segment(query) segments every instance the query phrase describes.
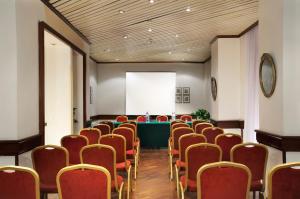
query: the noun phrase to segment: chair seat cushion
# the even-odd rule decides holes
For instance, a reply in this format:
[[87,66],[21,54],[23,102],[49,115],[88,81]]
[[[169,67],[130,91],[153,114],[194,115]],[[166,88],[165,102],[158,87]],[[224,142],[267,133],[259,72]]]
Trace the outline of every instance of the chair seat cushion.
[[41,182],[40,185],[41,192],[50,193],[58,193],[57,187],[56,184],[46,184]]
[[[193,192],[197,191],[197,185],[196,181],[190,180],[188,180],[187,187],[189,191]],[[184,188],[186,185],[186,177],[185,175],[180,177],[180,181],[182,184]]]
[[[123,182],[123,177],[119,175],[117,175],[117,182],[119,189],[120,187]],[[113,180],[111,181],[112,185],[111,186],[112,190],[115,189],[115,181]]]
[[180,168],[185,168],[186,167],[186,163],[182,161],[178,160],[176,160],[176,166]]
[[136,154],[136,150],[132,149],[133,150],[128,150],[126,151],[126,155],[131,155],[132,156]]
[[178,158],[179,156],[179,151],[175,149],[172,149],[171,151],[171,155],[174,157]]
[[253,180],[251,184],[251,186],[250,190],[253,191],[263,191],[263,185],[262,180]]
[[124,170],[130,166],[131,164],[132,163],[128,160],[126,160],[126,162],[117,163],[116,165],[116,169],[119,170]]

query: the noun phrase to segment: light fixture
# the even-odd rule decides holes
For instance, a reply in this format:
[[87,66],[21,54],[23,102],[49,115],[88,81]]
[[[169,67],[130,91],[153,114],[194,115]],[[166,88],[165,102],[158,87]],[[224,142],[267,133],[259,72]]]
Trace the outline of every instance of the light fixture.
[[177,38],[180,36],[177,34],[174,36]]
[[120,61],[120,59],[116,58],[115,61]]
[[170,51],[167,53],[170,55],[173,53]]
[[148,28],[148,32],[152,32],[152,28]]
[[108,52],[112,51],[108,48],[103,50],[105,51],[103,52]]
[[149,3],[153,4],[154,2],[154,0],[149,0]]
[[128,37],[128,35],[126,35],[122,38],[127,39]]
[[190,12],[191,11],[191,7],[189,5],[186,9],[186,12]]
[[121,14],[125,13],[125,11],[123,10],[119,10],[120,15]]

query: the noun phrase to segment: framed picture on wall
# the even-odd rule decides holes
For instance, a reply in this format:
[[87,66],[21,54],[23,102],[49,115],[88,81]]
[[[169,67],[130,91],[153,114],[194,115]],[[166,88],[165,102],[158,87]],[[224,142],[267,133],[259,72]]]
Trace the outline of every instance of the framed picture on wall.
[[183,87],[183,95],[190,95],[190,87]]
[[176,94],[176,103],[182,103],[182,95],[180,94]]
[[183,103],[190,103],[190,95],[188,94],[189,95],[185,94],[187,95],[183,95]]
[[176,87],[176,95],[181,95],[182,93],[182,87]]

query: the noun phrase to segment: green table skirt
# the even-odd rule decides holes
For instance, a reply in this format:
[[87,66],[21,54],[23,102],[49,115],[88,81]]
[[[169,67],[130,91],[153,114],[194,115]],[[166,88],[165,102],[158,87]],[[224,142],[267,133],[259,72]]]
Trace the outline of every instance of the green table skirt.
[[[153,149],[166,148],[168,147],[168,141],[170,133],[170,122],[158,122],[154,121],[152,122],[142,123],[138,123],[137,126],[137,133],[141,143],[141,147],[144,148],[149,148]],[[114,122],[115,127],[122,123]],[[190,124],[191,126],[191,123],[187,123]]]

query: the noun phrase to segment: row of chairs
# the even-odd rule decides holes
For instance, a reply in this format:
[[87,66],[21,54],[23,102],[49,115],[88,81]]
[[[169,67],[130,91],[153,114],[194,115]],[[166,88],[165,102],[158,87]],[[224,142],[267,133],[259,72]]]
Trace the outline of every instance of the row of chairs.
[[[160,116],[156,116],[156,121],[163,122],[169,121],[169,119],[167,115],[158,115]],[[129,121],[127,116],[125,115],[119,115],[121,116],[117,116],[116,119],[117,122],[127,122]],[[191,122],[192,120],[192,116],[190,115],[182,115],[181,117],[180,115],[180,120],[187,122]],[[147,121],[147,117],[143,115],[139,116],[136,119],[137,122],[145,122]]]

